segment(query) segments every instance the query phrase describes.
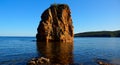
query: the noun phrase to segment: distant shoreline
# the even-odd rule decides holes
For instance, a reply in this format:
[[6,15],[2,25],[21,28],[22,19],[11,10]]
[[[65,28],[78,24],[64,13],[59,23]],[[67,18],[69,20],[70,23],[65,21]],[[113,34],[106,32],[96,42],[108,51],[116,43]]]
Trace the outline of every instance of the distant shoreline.
[[90,32],[78,33],[73,36],[76,37],[120,37],[120,30],[118,31],[100,31]]
[[[74,34],[75,39],[77,37],[83,37],[81,38],[87,37],[91,37],[92,38],[96,37],[103,38],[103,37],[108,38],[116,38],[120,37],[120,30],[116,31],[98,31],[88,32],[78,33]],[[0,36],[1,37],[15,38],[16,37],[16,38],[18,37],[22,37],[29,38],[27,37],[32,38],[34,37],[35,39],[36,36]]]

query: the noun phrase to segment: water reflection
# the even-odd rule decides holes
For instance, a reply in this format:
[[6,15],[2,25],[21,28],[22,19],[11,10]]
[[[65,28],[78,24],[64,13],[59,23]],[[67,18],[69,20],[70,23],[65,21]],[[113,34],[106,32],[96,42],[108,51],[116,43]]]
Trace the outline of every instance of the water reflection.
[[51,63],[56,64],[56,63],[59,64],[72,64],[73,62],[73,42],[71,43],[66,43],[60,42],[62,43],[54,42],[55,43],[51,42],[49,43],[37,42],[37,48],[38,52],[42,55],[41,56],[49,58]]

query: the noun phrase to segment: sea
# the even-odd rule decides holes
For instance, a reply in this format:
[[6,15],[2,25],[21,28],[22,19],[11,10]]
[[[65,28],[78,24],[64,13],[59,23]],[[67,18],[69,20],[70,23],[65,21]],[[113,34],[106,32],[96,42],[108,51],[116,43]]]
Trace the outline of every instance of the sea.
[[4,37],[0,37],[0,65],[26,65],[28,61],[29,61],[33,58],[36,58],[44,56],[45,57],[50,58],[51,62],[54,63],[67,64],[80,65],[98,65],[97,60],[101,60],[102,61],[111,63],[115,65],[120,65],[120,38],[108,37],[75,37],[73,43],[48,43],[36,42],[36,38],[34,37],[26,37],[8,36],[2,36]]

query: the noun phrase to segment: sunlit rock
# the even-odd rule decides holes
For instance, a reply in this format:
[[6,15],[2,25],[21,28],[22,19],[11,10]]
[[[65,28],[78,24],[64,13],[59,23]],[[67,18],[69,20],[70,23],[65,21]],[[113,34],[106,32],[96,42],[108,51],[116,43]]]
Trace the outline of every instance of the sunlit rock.
[[46,42],[51,41],[59,41],[68,42],[72,42],[73,40],[74,35],[73,32],[73,28],[71,16],[71,13],[68,5],[64,4],[54,4],[52,5],[47,9],[44,11],[41,17],[41,20],[37,30],[37,36],[36,34],[37,41],[46,41],[44,42],[48,41]]

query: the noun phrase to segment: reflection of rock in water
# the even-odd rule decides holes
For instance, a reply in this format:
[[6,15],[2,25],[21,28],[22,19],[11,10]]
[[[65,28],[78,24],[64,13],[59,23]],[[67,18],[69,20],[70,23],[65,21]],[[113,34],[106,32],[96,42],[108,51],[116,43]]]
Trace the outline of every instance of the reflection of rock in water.
[[62,43],[58,42],[52,42],[46,43],[38,42],[37,45],[37,49],[40,54],[42,54],[43,57],[46,57],[50,59],[50,63],[55,64],[72,64],[73,62],[73,53],[72,55],[73,47],[73,43],[66,43],[60,42]]

